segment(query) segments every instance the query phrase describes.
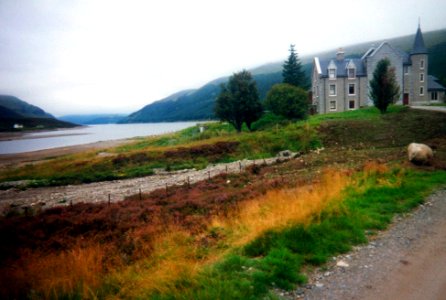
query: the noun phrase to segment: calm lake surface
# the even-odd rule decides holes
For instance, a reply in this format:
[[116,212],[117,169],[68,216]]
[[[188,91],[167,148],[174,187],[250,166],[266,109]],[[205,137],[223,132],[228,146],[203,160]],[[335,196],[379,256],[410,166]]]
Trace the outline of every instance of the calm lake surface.
[[149,136],[178,131],[188,127],[194,126],[199,122],[173,122],[171,123],[155,123],[133,124],[119,124],[91,125],[77,128],[49,131],[43,131],[26,133],[18,139],[5,141],[0,141],[0,154],[10,154],[27,152],[69,146],[85,144],[103,141],[122,139],[145,136]]

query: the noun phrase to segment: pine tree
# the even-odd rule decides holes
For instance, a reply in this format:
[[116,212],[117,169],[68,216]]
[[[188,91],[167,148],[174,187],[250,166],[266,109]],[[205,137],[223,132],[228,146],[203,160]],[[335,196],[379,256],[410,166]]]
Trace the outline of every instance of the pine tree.
[[395,72],[395,68],[390,67],[390,61],[387,59],[383,59],[378,62],[374,72],[372,80],[370,82],[370,88],[369,97],[373,100],[375,107],[379,109],[381,113],[385,113],[389,104],[394,103],[399,97],[400,93],[400,89],[398,84],[396,80]]
[[263,110],[262,106],[259,100],[259,96],[256,84],[252,77],[251,73],[245,70],[241,71],[241,72],[233,74],[229,79],[228,84],[222,84],[220,93],[216,100],[215,111],[216,116],[222,121],[226,121],[233,125],[238,132],[240,132],[244,122],[251,131],[251,124],[261,117]]
[[294,86],[299,87],[305,88],[307,83],[306,77],[304,72],[302,68],[302,65],[298,57],[298,54],[295,52],[294,45],[290,45],[290,49],[289,50],[290,54],[287,60],[284,62],[283,67],[282,76],[283,74],[283,82]]

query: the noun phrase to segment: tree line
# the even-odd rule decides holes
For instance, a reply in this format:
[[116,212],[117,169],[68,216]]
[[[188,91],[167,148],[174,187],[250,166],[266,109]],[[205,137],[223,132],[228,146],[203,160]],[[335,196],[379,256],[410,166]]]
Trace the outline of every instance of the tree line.
[[307,118],[309,108],[308,95],[306,91],[306,77],[297,53],[291,44],[288,59],[284,62],[282,71],[283,83],[274,85],[267,94],[264,106],[260,101],[259,95],[256,84],[250,72],[245,70],[235,73],[231,76],[226,84],[222,84],[220,93],[217,98],[215,106],[215,115],[221,120],[230,123],[239,133],[244,123],[250,131],[252,128],[252,123],[258,120],[266,110],[283,117],[294,120]]

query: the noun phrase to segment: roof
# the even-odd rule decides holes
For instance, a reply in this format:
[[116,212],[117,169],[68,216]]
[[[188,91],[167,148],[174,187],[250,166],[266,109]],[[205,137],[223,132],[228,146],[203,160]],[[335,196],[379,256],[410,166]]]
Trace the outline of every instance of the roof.
[[446,88],[444,87],[439,83],[438,84],[438,80],[435,76],[429,75],[428,76],[428,91],[446,91]]
[[428,52],[426,47],[425,46],[423,36],[421,32],[420,26],[418,26],[418,27],[414,41],[413,47],[411,53],[411,55],[418,54],[427,54]]
[[319,61],[321,73],[319,74],[323,77],[328,77],[328,67],[331,62],[333,63],[337,70],[336,72],[336,76],[339,77],[346,77],[348,76],[347,69],[347,65],[351,62],[355,63],[356,69],[356,77],[363,76],[367,76],[364,64],[362,60],[358,58],[346,58],[342,60],[338,60],[335,58],[332,59],[326,60],[321,60]]

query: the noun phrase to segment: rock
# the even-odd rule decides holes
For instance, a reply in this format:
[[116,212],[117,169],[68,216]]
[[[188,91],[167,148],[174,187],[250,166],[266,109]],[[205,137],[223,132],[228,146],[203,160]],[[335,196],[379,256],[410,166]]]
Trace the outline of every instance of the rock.
[[415,164],[420,165],[429,165],[432,163],[433,157],[433,152],[431,148],[425,144],[411,143],[408,147],[408,157],[409,161]]
[[349,265],[347,262],[346,262],[342,260],[338,261],[336,265],[339,267],[345,268],[350,266]]
[[278,152],[276,156],[278,161],[281,161],[293,158],[294,154],[292,151],[288,150],[283,150],[283,151]]

